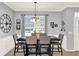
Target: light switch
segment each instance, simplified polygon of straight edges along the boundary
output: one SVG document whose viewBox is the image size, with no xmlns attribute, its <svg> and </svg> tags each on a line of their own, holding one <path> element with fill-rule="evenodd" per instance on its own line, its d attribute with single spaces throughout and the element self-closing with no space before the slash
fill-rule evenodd
<svg viewBox="0 0 79 59">
<path fill-rule="evenodd" d="M 72 32 L 68 32 L 68 34 L 72 34 Z"/>
</svg>

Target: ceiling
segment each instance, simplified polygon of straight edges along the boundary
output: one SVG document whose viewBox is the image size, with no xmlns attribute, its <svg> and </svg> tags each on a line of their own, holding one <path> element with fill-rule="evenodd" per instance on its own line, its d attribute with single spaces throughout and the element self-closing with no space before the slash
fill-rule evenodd
<svg viewBox="0 0 79 59">
<path fill-rule="evenodd" d="M 37 11 L 60 11 L 67 7 L 79 7 L 79 2 L 37 2 Z M 15 11 L 34 11 L 34 8 L 35 6 L 33 2 L 4 2 L 4 4 L 5 4 L 9 7 Z"/>
</svg>

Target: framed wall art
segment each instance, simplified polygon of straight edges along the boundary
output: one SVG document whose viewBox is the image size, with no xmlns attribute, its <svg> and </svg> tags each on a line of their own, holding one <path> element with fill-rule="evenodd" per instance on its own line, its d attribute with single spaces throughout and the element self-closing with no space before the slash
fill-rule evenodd
<svg viewBox="0 0 79 59">
<path fill-rule="evenodd" d="M 19 30 L 21 29 L 21 20 L 20 19 L 16 19 L 16 29 Z"/>
<path fill-rule="evenodd" d="M 50 26 L 53 27 L 51 28 L 58 27 L 58 24 L 53 23 L 55 22 L 50 22 Z"/>
<path fill-rule="evenodd" d="M 53 29 L 54 27 L 54 22 L 50 22 L 50 25 Z"/>
</svg>

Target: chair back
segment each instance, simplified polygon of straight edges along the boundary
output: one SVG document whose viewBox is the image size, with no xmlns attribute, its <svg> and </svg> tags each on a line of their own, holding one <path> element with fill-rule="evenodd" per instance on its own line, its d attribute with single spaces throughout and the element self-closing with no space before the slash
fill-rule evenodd
<svg viewBox="0 0 79 59">
<path fill-rule="evenodd" d="M 18 39 L 17 35 L 18 34 L 13 34 L 13 38 L 16 45 L 17 37 Z"/>
<path fill-rule="evenodd" d="M 58 38 L 60 39 L 60 43 L 62 43 L 64 35 L 65 34 L 59 34 L 59 37 Z"/>
</svg>

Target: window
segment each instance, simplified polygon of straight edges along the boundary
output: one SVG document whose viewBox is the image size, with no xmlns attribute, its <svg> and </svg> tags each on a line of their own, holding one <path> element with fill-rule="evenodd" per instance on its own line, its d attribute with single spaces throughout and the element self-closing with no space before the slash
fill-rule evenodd
<svg viewBox="0 0 79 59">
<path fill-rule="evenodd" d="M 37 22 L 36 23 L 31 21 L 33 16 L 31 15 L 26 15 L 24 18 L 24 22 L 25 32 L 25 36 L 30 36 L 32 32 L 33 34 L 34 32 L 34 30 L 39 30 L 41 34 L 42 33 L 45 33 L 45 16 L 38 16 L 40 20 L 41 21 Z"/>
</svg>

